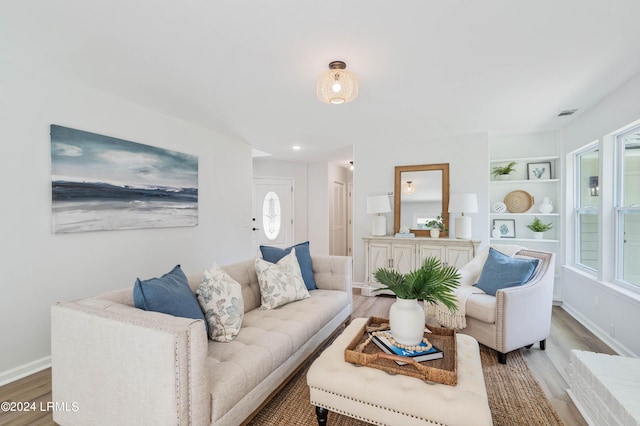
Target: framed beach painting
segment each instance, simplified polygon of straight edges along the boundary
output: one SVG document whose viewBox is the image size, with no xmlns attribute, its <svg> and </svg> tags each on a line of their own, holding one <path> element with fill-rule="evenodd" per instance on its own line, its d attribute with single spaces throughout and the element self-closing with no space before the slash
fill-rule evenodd
<svg viewBox="0 0 640 426">
<path fill-rule="evenodd" d="M 198 225 L 198 157 L 192 155 L 51 124 L 52 208 L 52 229 L 54 233 L 65 233 L 110 230 L 193 226 Z"/>
</svg>

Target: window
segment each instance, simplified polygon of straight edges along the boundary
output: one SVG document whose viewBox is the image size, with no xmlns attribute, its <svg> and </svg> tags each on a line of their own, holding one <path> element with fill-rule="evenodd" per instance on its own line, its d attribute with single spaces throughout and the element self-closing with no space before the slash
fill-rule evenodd
<svg viewBox="0 0 640 426">
<path fill-rule="evenodd" d="M 266 238 L 270 241 L 276 240 L 280 232 L 282 215 L 281 214 L 281 204 L 278 195 L 273 191 L 269 191 L 265 196 L 263 203 L 263 207 L 262 211 L 263 215 L 263 228 Z"/>
<path fill-rule="evenodd" d="M 575 248 L 575 264 L 595 273 L 598 269 L 598 248 L 599 244 L 598 219 L 598 203 L 600 191 L 599 166 L 599 150 L 595 143 L 576 154 L 576 186 L 574 206 Z"/>
<path fill-rule="evenodd" d="M 616 146 L 617 150 L 616 161 L 617 181 L 615 199 L 615 214 L 617 221 L 616 246 L 617 252 L 616 279 L 625 283 L 640 286 L 640 231 L 640 125 L 618 136 Z"/>
</svg>

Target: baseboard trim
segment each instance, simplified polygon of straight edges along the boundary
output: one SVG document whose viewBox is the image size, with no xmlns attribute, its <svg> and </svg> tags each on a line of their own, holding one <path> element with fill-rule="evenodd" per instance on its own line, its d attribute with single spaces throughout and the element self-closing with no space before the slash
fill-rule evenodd
<svg viewBox="0 0 640 426">
<path fill-rule="evenodd" d="M 623 356 L 634 357 L 638 356 L 625 346 L 613 339 L 593 322 L 565 302 L 561 307 L 574 318 L 598 338 L 606 344 L 618 354 Z"/>
<path fill-rule="evenodd" d="M 51 367 L 51 356 L 47 356 L 38 360 L 28 363 L 10 370 L 5 371 L 0 373 L 0 386 L 2 386 L 23 378 L 36 373 L 45 369 Z"/>
</svg>

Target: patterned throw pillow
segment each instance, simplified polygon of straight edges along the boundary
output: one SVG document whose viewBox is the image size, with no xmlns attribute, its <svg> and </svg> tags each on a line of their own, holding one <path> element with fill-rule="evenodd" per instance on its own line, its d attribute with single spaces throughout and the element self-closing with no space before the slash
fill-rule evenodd
<svg viewBox="0 0 640 426">
<path fill-rule="evenodd" d="M 295 247 L 289 254 L 285 256 L 275 264 L 266 261 L 260 258 L 256 258 L 255 265 L 259 283 L 261 296 L 261 309 L 272 309 L 292 302 L 310 297 L 303 280 L 299 264 L 295 252 Z"/>
<path fill-rule="evenodd" d="M 244 315 L 244 306 L 241 285 L 228 275 L 224 270 L 214 263 L 210 270 L 205 271 L 197 292 L 197 298 L 209 326 L 209 338 L 214 341 L 225 342 L 230 342 L 239 334 Z"/>
</svg>

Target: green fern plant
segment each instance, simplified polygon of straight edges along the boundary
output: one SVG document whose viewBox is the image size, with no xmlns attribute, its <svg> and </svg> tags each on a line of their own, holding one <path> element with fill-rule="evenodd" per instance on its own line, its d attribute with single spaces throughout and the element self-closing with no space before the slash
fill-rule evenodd
<svg viewBox="0 0 640 426">
<path fill-rule="evenodd" d="M 552 222 L 544 224 L 538 217 L 534 217 L 533 221 L 530 224 L 526 225 L 528 228 L 534 232 L 545 232 L 553 228 L 553 224 Z"/>
<path fill-rule="evenodd" d="M 493 167 L 491 174 L 496 178 L 501 175 L 508 175 L 515 171 L 515 165 L 518 164 L 514 161 L 511 162 L 504 166 L 499 166 Z"/>
<path fill-rule="evenodd" d="M 379 268 L 375 274 L 376 280 L 385 286 L 374 291 L 391 290 L 399 299 L 420 299 L 429 304 L 440 302 L 453 312 L 457 310 L 456 299 L 454 291 L 459 285 L 460 276 L 456 268 L 452 266 L 443 266 L 437 257 L 428 257 L 420 268 L 406 274 L 403 274 L 391 269 Z"/>
</svg>

